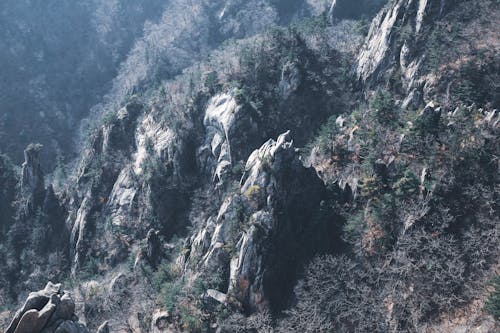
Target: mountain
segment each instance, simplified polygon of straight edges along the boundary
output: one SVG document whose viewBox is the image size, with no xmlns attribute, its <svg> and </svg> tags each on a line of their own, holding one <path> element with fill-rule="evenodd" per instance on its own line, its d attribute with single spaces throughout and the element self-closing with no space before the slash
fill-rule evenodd
<svg viewBox="0 0 500 333">
<path fill-rule="evenodd" d="M 0 305 L 0 326 L 14 332 L 498 332 L 498 286 L 499 254 L 498 183 L 499 79 L 498 6 L 496 0 L 447 0 L 337 1 L 174 1 L 144 4 L 138 18 L 134 7 L 115 2 L 82 2 L 90 13 L 102 13 L 98 33 L 109 32 L 96 60 L 74 56 L 93 67 L 108 56 L 110 44 L 119 48 L 113 71 L 97 81 L 74 83 L 92 97 L 62 138 L 78 158 L 54 169 L 45 158 L 58 150 L 49 145 L 31 144 L 24 149 L 24 162 L 20 169 L 6 156 L 0 154 Z M 72 78 L 57 69 L 65 89 Z M 145 24 L 142 33 L 135 29 L 153 16 L 157 22 Z M 110 7 L 122 9 L 114 15 L 104 15 Z M 11 73 L 20 87 L 25 87 L 17 73 Z M 11 137 L 15 147 L 26 143 Z M 63 60 L 49 57 L 56 67 Z M 12 19 L 28 11 L 24 6 Z M 127 14 L 137 18 L 130 26 Z M 30 138 L 38 138 L 37 132 L 29 131 Z M 82 11 L 68 3 L 68 10 Z M 88 92 L 87 85 L 100 93 Z"/>
</svg>

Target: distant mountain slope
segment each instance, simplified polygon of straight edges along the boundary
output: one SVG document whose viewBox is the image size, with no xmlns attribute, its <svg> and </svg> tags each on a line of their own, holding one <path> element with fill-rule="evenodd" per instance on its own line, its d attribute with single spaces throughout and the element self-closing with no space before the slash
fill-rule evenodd
<svg viewBox="0 0 500 333">
<path fill-rule="evenodd" d="M 0 5 L 0 38 L 2 45 L 0 52 L 0 61 L 2 68 L 0 75 L 0 150 L 18 162 L 22 161 L 23 147 L 34 141 L 43 143 L 46 147 L 44 164 L 53 168 L 56 155 L 75 152 L 74 134 L 81 119 L 87 115 L 89 110 L 109 88 L 111 80 L 116 74 L 119 65 L 129 51 L 134 40 L 142 34 L 144 23 L 148 20 L 156 20 L 164 9 L 165 1 L 154 0 L 142 1 L 79 1 L 55 0 L 47 1 L 5 0 Z"/>
<path fill-rule="evenodd" d="M 85 324 L 90 331 L 247 333 L 290 332 L 498 332 L 496 302 L 499 292 L 488 285 L 500 268 L 499 173 L 499 116 L 498 105 L 500 12 L 496 0 L 394 0 L 387 3 L 355 1 L 240 1 L 170 0 L 157 23 L 146 24 L 144 34 L 136 39 L 107 93 L 85 122 L 76 163 L 47 177 L 43 169 L 43 146 L 28 145 L 19 174 L 7 159 L 0 158 L 0 185 L 5 184 L 1 208 L 14 218 L 1 220 L 0 266 L 1 324 L 22 315 L 13 312 L 30 290 L 40 290 L 49 280 L 62 282 L 75 300 L 71 325 Z M 366 32 L 366 21 L 380 7 Z"/>
</svg>

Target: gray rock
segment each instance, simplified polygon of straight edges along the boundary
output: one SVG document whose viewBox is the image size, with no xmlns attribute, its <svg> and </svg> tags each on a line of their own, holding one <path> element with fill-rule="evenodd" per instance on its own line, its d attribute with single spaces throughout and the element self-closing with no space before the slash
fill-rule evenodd
<svg viewBox="0 0 500 333">
<path fill-rule="evenodd" d="M 212 289 L 208 289 L 207 291 L 207 295 L 218 302 L 224 304 L 227 302 L 227 295 L 219 291 Z"/>
<path fill-rule="evenodd" d="M 73 321 L 75 317 L 75 304 L 69 294 L 65 294 L 61 289 L 61 284 L 54 284 L 49 282 L 43 290 L 31 293 L 22 308 L 18 311 L 5 333 L 66 333 L 87 333 L 88 331 L 84 326 Z"/>
<path fill-rule="evenodd" d="M 24 150 L 24 158 L 25 160 L 22 166 L 21 191 L 27 200 L 27 203 L 25 208 L 27 211 L 31 211 L 42 204 L 45 194 L 44 174 L 40 162 L 40 152 L 42 148 L 42 145 L 36 144 L 31 144 Z"/>
<path fill-rule="evenodd" d="M 215 290 L 208 290 L 207 295 L 217 301 L 243 307 L 247 311 L 252 312 L 264 310 L 270 302 L 279 302 L 275 295 L 269 295 L 266 290 L 282 288 L 290 292 L 293 285 L 294 273 L 286 274 L 280 267 L 289 255 L 299 258 L 288 267 L 299 263 L 311 249 L 310 245 L 302 244 L 301 237 L 310 219 L 300 217 L 303 213 L 310 217 L 313 211 L 318 209 L 324 186 L 314 171 L 303 167 L 293 143 L 289 131 L 279 136 L 277 140 L 269 140 L 251 154 L 247 161 L 240 189 L 226 198 L 220 207 L 217 217 L 211 217 L 195 237 L 191 237 L 186 247 L 190 249 L 189 257 L 184 259 L 186 274 L 193 272 L 208 276 L 229 271 L 229 283 L 227 295 Z M 196 259 L 194 265 L 188 264 L 194 261 L 188 259 Z M 279 280 L 281 285 L 275 285 Z M 296 247 L 301 244 L 301 249 Z"/>
<path fill-rule="evenodd" d="M 205 132 L 205 136 L 204 143 L 197 149 L 197 158 L 203 171 L 211 176 L 215 184 L 222 186 L 231 170 L 234 161 L 246 153 L 242 148 L 246 147 L 246 142 L 251 139 L 256 131 L 256 126 L 250 114 L 244 111 L 232 94 L 219 94 L 211 99 L 208 103 L 203 121 Z"/>
<path fill-rule="evenodd" d="M 84 325 L 70 321 L 63 321 L 57 328 L 53 333 L 89 333 L 89 331 Z"/>
<path fill-rule="evenodd" d="M 147 255 L 147 258 L 150 264 L 153 268 L 157 267 L 161 260 L 161 244 L 159 236 L 159 232 L 153 229 L 149 230 L 149 231 L 147 235 L 147 247 L 146 251 Z"/>
<path fill-rule="evenodd" d="M 402 74 L 403 85 L 409 91 L 421 84 L 419 77 L 420 66 L 425 56 L 417 50 L 415 40 L 421 37 L 423 25 L 425 21 L 437 19 L 443 14 L 446 6 L 443 0 L 397 0 L 392 2 L 377 15 L 373 21 L 365 43 L 358 57 L 356 72 L 361 81 L 374 83 L 390 69 L 395 59 L 399 64 Z M 410 36 L 403 40 L 399 39 L 400 27 L 408 26 L 411 30 Z"/>
<path fill-rule="evenodd" d="M 60 302 L 54 314 L 54 317 L 58 320 L 62 319 L 63 320 L 71 320 L 74 315 L 75 311 L 75 303 L 74 301 L 69 294 L 65 294 L 60 298 Z"/>
<path fill-rule="evenodd" d="M 48 282 L 48 283 L 44 289 L 40 291 L 30 293 L 22 308 L 16 312 L 15 316 L 11 322 L 5 333 L 13 333 L 18 325 L 21 318 L 24 314 L 26 312 L 33 309 L 38 311 L 42 309 L 49 301 L 51 295 L 59 293 L 61 288 L 61 284 L 53 284 L 52 282 Z"/>
</svg>

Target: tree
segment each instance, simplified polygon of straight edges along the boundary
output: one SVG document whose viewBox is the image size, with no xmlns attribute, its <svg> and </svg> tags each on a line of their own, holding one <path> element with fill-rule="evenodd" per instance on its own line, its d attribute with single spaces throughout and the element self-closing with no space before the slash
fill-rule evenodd
<svg viewBox="0 0 500 333">
<path fill-rule="evenodd" d="M 499 275 L 492 279 L 491 284 L 494 290 L 493 291 L 489 296 L 485 304 L 485 309 L 496 321 L 500 321 L 500 275 Z"/>
</svg>

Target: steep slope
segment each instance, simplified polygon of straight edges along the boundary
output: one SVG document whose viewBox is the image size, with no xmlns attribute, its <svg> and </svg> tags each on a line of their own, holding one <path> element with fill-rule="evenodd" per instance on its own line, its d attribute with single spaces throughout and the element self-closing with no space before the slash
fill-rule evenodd
<svg viewBox="0 0 500 333">
<path fill-rule="evenodd" d="M 97 106 L 94 111 L 94 116 L 101 117 L 103 113 L 115 111 L 118 106 L 129 95 L 141 92 L 163 80 L 172 78 L 197 61 L 204 59 L 210 51 L 217 48 L 225 41 L 232 39 L 239 39 L 256 35 L 274 26 L 289 24 L 294 21 L 311 16 L 312 7 L 303 1 L 259 0 L 250 1 L 232 0 L 220 0 L 214 1 L 198 0 L 188 3 L 178 0 L 169 2 L 158 24 L 150 24 L 146 26 L 144 36 L 137 40 L 135 44 L 113 82 L 113 86 L 102 104 Z"/>
<path fill-rule="evenodd" d="M 498 79 L 498 41 L 496 37 L 496 28 L 500 19 L 494 3 L 490 1 L 476 1 L 471 9 L 471 1 L 397 1 L 380 12 L 373 22 L 366 42 L 358 57 L 357 76 L 370 87 L 383 83 L 387 84 L 390 88 L 406 97 L 404 105 L 416 108 L 433 99 L 449 109 L 459 102 L 475 103 L 483 108 L 489 102 L 491 108 L 498 108 L 499 103 L 497 77 Z M 480 20 L 486 15 L 488 20 Z"/>
<path fill-rule="evenodd" d="M 96 275 L 104 276 L 98 283 L 103 287 L 125 272 L 126 279 L 141 280 L 144 263 L 154 263 L 153 267 L 178 253 L 151 244 L 156 233 L 164 242 L 176 237 L 189 237 L 188 228 L 203 230 L 206 221 L 195 212 L 208 214 L 222 205 L 225 198 L 232 195 L 235 183 L 241 176 L 241 166 L 255 148 L 288 129 L 292 130 L 297 141 L 304 144 L 321 122 L 333 112 L 339 112 L 347 102 L 348 86 L 345 75 L 346 62 L 343 54 L 335 50 L 334 29 L 323 30 L 323 21 L 311 21 L 312 25 L 302 27 L 308 33 L 290 29 L 276 29 L 262 36 L 228 44 L 220 50 L 212 53 L 210 61 L 195 64 L 178 77 L 148 90 L 140 97 L 134 97 L 117 111 L 109 112 L 91 134 L 75 173 L 74 179 L 63 195 L 68 236 L 59 237 L 59 247 L 42 254 L 27 243 L 34 233 L 24 230 L 40 225 L 36 217 L 50 214 L 38 202 L 52 192 L 37 184 L 36 195 L 27 190 L 26 202 L 38 197 L 23 218 L 16 223 L 20 244 L 31 251 L 30 257 L 40 258 L 40 262 L 27 261 L 22 264 L 23 269 L 10 265 L 9 270 L 16 278 L 8 284 L 10 291 L 36 289 L 43 283 L 37 274 L 42 266 L 49 272 L 73 272 L 73 278 L 88 279 Z M 85 290 L 78 291 L 87 302 L 83 311 L 90 328 L 95 328 L 107 319 L 118 325 L 112 311 L 104 310 L 97 316 L 84 285 L 80 284 Z M 330 246 L 315 244 L 309 248 L 305 247 L 299 261 Z M 151 315 L 157 290 L 152 290 L 150 299 L 143 300 L 150 308 L 140 310 L 141 316 Z M 289 267 L 291 274 L 285 288 L 290 292 L 300 265 Z M 39 170 L 38 159 L 29 155 L 26 164 L 26 171 Z M 62 259 L 60 268 L 51 267 L 43 261 L 47 256 Z M 191 269 L 184 277 L 189 280 L 204 272 Z M 123 266 L 137 255 L 134 272 Z M 50 242 L 48 234 L 37 235 L 39 242 Z M 209 192 L 218 193 L 211 200 L 202 197 Z M 245 230 L 234 229 L 234 237 L 239 238 Z M 124 313 L 132 318 L 136 315 L 133 308 Z M 316 113 L 307 115 L 308 108 L 316 108 Z M 19 262 L 23 253 L 14 253 Z M 50 217 L 51 224 L 61 220 Z M 321 196 L 319 192 L 311 191 L 311 195 Z M 318 46 L 317 41 L 329 41 Z M 277 308 L 284 306 L 275 300 Z M 44 179 L 40 172 L 36 179 Z M 304 223 L 305 216 L 296 223 Z M 295 230 L 290 237 L 298 237 Z M 261 87 L 258 82 L 269 82 Z"/>
<path fill-rule="evenodd" d="M 283 325 L 283 331 L 353 331 L 436 332 L 462 330 L 494 332 L 498 327 L 479 308 L 484 304 L 488 280 L 498 272 L 498 135 L 498 63 L 498 40 L 494 38 L 498 23 L 498 8 L 490 1 L 471 2 L 425 1 L 394 1 L 375 18 L 364 46 L 358 56 L 357 77 L 368 100 L 351 113 L 331 118 L 311 145 L 309 160 L 325 181 L 337 184 L 351 192 L 349 207 L 338 207 L 346 220 L 343 237 L 350 243 L 354 254 L 347 257 L 322 257 L 313 262 L 302 284 L 297 287 L 298 302 Z M 460 310 L 470 314 L 470 321 L 464 320 Z"/>
<path fill-rule="evenodd" d="M 73 229 L 70 247 L 74 258 L 73 269 L 75 273 L 87 267 L 90 259 L 100 263 L 92 269 L 92 274 L 111 272 L 131 255 L 158 261 L 150 256 L 143 257 L 139 240 L 145 239 L 151 229 L 157 230 L 162 239 L 168 240 L 175 236 L 184 236 L 189 226 L 208 237 L 207 220 L 213 220 L 209 214 L 221 210 L 226 198 L 233 195 L 235 183 L 241 176 L 243 161 L 270 136 L 278 135 L 283 129 L 291 128 L 299 142 L 306 142 L 313 129 L 332 112 L 331 107 L 341 108 L 346 101 L 342 73 L 345 67 L 342 55 L 333 49 L 317 50 L 309 47 L 300 34 L 292 30 L 277 30 L 263 37 L 231 45 L 213 54 L 211 62 L 198 64 L 183 75 L 148 95 L 152 105 L 129 104 L 98 129 L 79 166 L 77 185 L 71 197 L 68 223 Z M 239 228 L 226 226 L 231 239 L 225 234 L 217 246 L 222 253 L 231 251 L 230 242 L 234 247 L 244 231 Z M 195 268 L 186 265 L 187 272 L 180 277 L 188 289 L 197 277 L 208 273 L 203 267 Z M 212 269 L 229 272 L 229 265 L 234 254 L 226 254 L 224 261 L 207 264 Z M 318 249 L 304 247 L 303 252 L 310 255 L 324 246 L 317 243 Z M 308 107 L 316 107 L 316 114 L 305 116 Z M 266 59 L 260 58 L 264 49 L 273 49 Z M 254 308 L 254 303 L 241 300 L 246 308 Z M 310 190 L 310 196 L 321 196 L 320 190 Z M 291 274 L 286 289 L 290 290 L 294 280 Z M 269 82 L 268 87 L 258 87 L 257 82 Z M 196 248 L 197 256 L 204 256 L 203 249 Z M 181 260 L 193 263 L 197 260 L 189 257 Z M 136 259 L 135 266 L 142 265 L 141 259 Z M 300 225 L 306 217 L 301 217 L 296 223 Z M 185 243 L 184 249 L 192 248 L 191 244 Z M 135 138 L 128 135 L 131 131 L 135 131 Z M 282 55 L 291 55 L 292 61 Z M 291 273 L 298 268 L 289 267 Z M 285 200 L 279 195 L 276 201 Z M 248 219 L 254 212 L 247 212 Z M 214 193 L 209 200 L 208 193 Z"/>
<path fill-rule="evenodd" d="M 164 7 L 164 1 L 153 0 L 120 2 L 95 0 L 79 2 L 60 0 L 42 2 L 7 0 L 0 3 L 0 36 L 3 46 L 0 52 L 0 60 L 3 65 L 0 83 L 2 93 L 0 111 L 0 132 L 1 150 L 17 163 L 22 162 L 22 149 L 32 142 L 39 142 L 45 145 L 43 165 L 52 168 L 57 156 L 76 153 L 74 135 L 81 119 L 88 115 L 89 110 L 109 89 L 110 83 L 130 49 L 135 39 L 141 35 L 146 20 L 156 20 Z"/>
<path fill-rule="evenodd" d="M 470 1 L 398 0 L 389 2 L 374 19 L 364 44 L 359 29 L 363 22 L 339 20 L 344 17 L 370 17 L 379 2 L 362 13 L 350 11 L 364 2 L 255 1 L 171 1 L 158 24 L 150 25 L 123 65 L 105 101 L 96 107 L 75 170 L 57 194 L 46 182 L 40 163 L 40 145 L 27 147 L 15 207 L 18 216 L 4 223 L 6 261 L 1 263 L 5 303 L 17 303 L 27 291 L 41 289 L 48 280 L 65 280 L 75 300 L 75 311 L 89 330 L 128 332 L 393 332 L 497 331 L 499 325 L 481 309 L 491 290 L 486 287 L 490 278 L 499 273 L 498 164 L 498 9 L 493 0 Z M 1 182 L 13 187 L 16 176 L 6 162 Z M 9 190 L 6 197 L 8 210 L 16 191 Z M 331 12 L 308 19 L 303 18 L 330 8 Z M 294 22 L 286 28 L 274 26 Z"/>
</svg>

